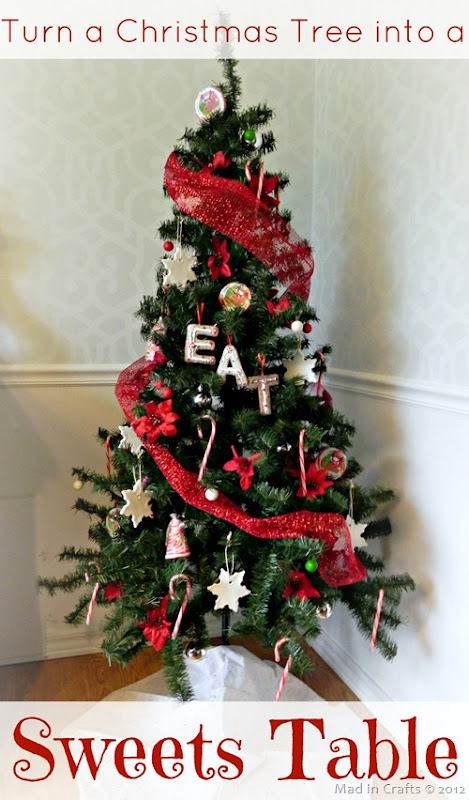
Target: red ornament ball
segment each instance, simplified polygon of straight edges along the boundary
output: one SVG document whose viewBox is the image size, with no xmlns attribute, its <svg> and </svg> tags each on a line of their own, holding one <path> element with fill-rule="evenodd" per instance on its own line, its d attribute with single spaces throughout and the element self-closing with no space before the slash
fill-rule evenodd
<svg viewBox="0 0 469 800">
<path fill-rule="evenodd" d="M 158 390 L 159 390 L 163 389 L 164 385 L 162 381 L 156 381 L 154 384 L 154 388 Z"/>
<path fill-rule="evenodd" d="M 312 329 L 312 325 L 308 322 L 303 325 L 303 332 L 309 334 L 307 333 L 311 333 Z"/>
<path fill-rule="evenodd" d="M 170 252 L 173 250 L 174 246 L 173 242 L 169 241 L 171 240 L 166 240 L 163 244 L 163 248 L 166 252 Z"/>
<path fill-rule="evenodd" d="M 173 395 L 173 390 L 169 387 L 165 387 L 162 391 L 162 395 L 164 399 L 168 399 L 172 397 Z"/>
</svg>

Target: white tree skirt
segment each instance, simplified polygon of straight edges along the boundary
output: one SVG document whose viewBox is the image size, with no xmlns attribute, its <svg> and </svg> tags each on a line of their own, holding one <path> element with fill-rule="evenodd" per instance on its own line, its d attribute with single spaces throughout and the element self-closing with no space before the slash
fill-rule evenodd
<svg viewBox="0 0 469 800">
<path fill-rule="evenodd" d="M 216 646 L 208 649 L 204 658 L 197 662 L 186 657 L 186 667 L 196 701 L 273 701 L 283 672 L 283 667 L 272 662 L 261 660 L 243 647 L 235 646 Z M 114 692 L 104 699 L 108 701 L 163 701 L 171 699 L 162 669 L 148 677 Z M 316 701 L 322 698 L 294 676 L 289 674 L 281 697 L 281 701 Z"/>
</svg>

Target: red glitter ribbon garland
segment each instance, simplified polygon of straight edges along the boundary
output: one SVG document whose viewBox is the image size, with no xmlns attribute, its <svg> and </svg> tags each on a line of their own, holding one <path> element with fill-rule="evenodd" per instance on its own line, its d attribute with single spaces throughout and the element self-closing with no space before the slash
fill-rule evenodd
<svg viewBox="0 0 469 800">
<path fill-rule="evenodd" d="M 267 539 L 308 537 L 321 539 L 327 546 L 318 559 L 318 570 L 325 582 L 334 587 L 351 584 L 363 580 L 366 576 L 366 570 L 355 554 L 351 542 L 351 536 L 343 516 L 336 513 L 319 513 L 304 510 L 274 517 L 260 518 L 251 517 L 231 500 L 220 492 L 216 501 L 206 500 L 204 487 L 198 482 L 198 475 L 185 469 L 163 445 L 145 443 L 146 448 L 169 483 L 185 502 L 207 513 L 224 520 L 254 536 Z M 135 362 L 120 374 L 116 387 L 117 399 L 128 421 L 134 426 L 138 420 L 133 413 L 141 392 L 148 384 L 148 362 L 143 358 Z"/>
<path fill-rule="evenodd" d="M 174 152 L 169 156 L 165 168 L 164 183 L 168 193 L 181 211 L 241 244 L 263 262 L 286 287 L 288 292 L 299 295 L 307 301 L 309 293 L 310 282 L 314 269 L 314 262 L 310 247 L 281 216 L 273 212 L 244 184 L 238 181 L 212 175 L 209 171 L 196 172 L 183 166 Z"/>
</svg>

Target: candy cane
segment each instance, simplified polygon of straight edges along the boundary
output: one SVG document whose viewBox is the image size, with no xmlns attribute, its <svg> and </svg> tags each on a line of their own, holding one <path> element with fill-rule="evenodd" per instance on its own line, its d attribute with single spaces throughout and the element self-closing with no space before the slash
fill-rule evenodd
<svg viewBox="0 0 469 800">
<path fill-rule="evenodd" d="M 106 448 L 106 460 L 107 474 L 110 479 L 111 475 L 111 461 L 110 446 L 111 436 L 109 435 L 106 440 L 105 446 Z"/>
<path fill-rule="evenodd" d="M 265 175 L 265 170 L 262 162 L 260 163 L 259 180 L 257 195 L 257 199 L 259 200 L 261 198 Z"/>
<path fill-rule="evenodd" d="M 200 483 L 202 479 L 204 474 L 216 434 L 216 423 L 212 416 L 207 414 L 202 416 L 202 419 L 209 419 L 211 422 L 211 434 L 204 455 L 200 468 L 198 475 L 198 482 Z M 203 433 L 201 428 L 199 425 L 198 430 L 199 439 L 203 437 Z"/>
<path fill-rule="evenodd" d="M 291 654 L 290 654 L 287 660 L 277 691 L 275 698 L 275 701 L 279 701 L 282 693 L 290 670 L 293 662 L 293 658 Z M 277 641 L 274 652 L 275 654 L 275 659 L 276 663 L 280 663 L 280 649 L 282 645 L 290 641 L 289 637 L 283 637 Z"/>
<path fill-rule="evenodd" d="M 305 466 L 304 443 L 305 429 L 300 430 L 299 443 L 299 453 L 300 469 L 300 473 L 301 487 L 303 492 L 303 496 L 306 497 L 307 493 L 306 475 Z"/>
<path fill-rule="evenodd" d="M 176 599 L 176 594 L 174 590 L 174 585 L 176 581 L 180 579 L 185 581 L 186 587 L 185 596 L 179 611 L 171 636 L 173 640 L 177 637 L 180 627 L 183 615 L 185 611 L 190 595 L 192 587 L 190 579 L 184 574 L 177 574 L 172 577 L 169 584 L 169 592 L 172 599 Z"/>
<path fill-rule="evenodd" d="M 86 620 L 86 625 L 90 625 L 92 615 L 93 611 L 96 601 L 100 586 L 100 582 L 96 582 L 93 590 L 88 609 Z M 88 584 L 90 581 L 90 576 L 88 572 L 85 572 L 85 579 Z M 94 562 L 89 562 L 90 565 L 94 564 Z M 100 571 L 98 566 L 97 568 L 98 572 Z"/>
<path fill-rule="evenodd" d="M 261 197 L 264 183 L 265 175 L 265 171 L 263 163 L 261 161 L 259 171 L 259 180 L 257 194 L 258 201 Z M 250 168 L 252 162 L 248 161 L 245 166 L 245 174 L 249 183 L 251 180 L 252 175 Z"/>
<path fill-rule="evenodd" d="M 370 646 L 371 651 L 374 651 L 376 643 L 377 634 L 381 612 L 385 593 L 382 587 L 379 591 L 374 622 L 372 632 Z"/>
</svg>

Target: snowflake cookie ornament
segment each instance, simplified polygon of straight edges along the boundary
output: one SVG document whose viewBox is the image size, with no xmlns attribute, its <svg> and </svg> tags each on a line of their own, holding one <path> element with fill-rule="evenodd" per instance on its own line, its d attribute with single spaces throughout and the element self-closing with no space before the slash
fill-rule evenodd
<svg viewBox="0 0 469 800">
<path fill-rule="evenodd" d="M 152 497 L 151 493 L 144 489 L 141 476 L 135 482 L 133 489 L 123 490 L 122 495 L 127 503 L 120 510 L 121 515 L 131 517 L 135 529 L 144 517 L 152 517 L 151 503 Z"/>
<path fill-rule="evenodd" d="M 367 542 L 362 535 L 366 528 L 368 523 L 364 523 L 355 522 L 354 517 L 354 506 L 353 502 L 354 484 L 352 479 L 349 484 L 349 512 L 346 521 L 348 527 L 351 535 L 352 548 L 367 546 Z"/>
<path fill-rule="evenodd" d="M 367 540 L 363 538 L 362 534 L 365 530 L 367 526 L 367 523 L 358 523 L 354 521 L 353 517 L 349 514 L 346 519 L 346 522 L 350 532 L 351 536 L 351 542 L 353 548 L 360 547 L 367 547 Z"/>
<path fill-rule="evenodd" d="M 138 456 L 144 451 L 144 447 L 141 441 L 131 426 L 119 426 L 119 430 L 121 434 L 122 438 L 119 444 L 119 448 L 129 450 L 133 455 Z"/>
<path fill-rule="evenodd" d="M 215 610 L 220 610 L 227 606 L 236 613 L 239 607 L 239 600 L 243 597 L 251 593 L 242 583 L 245 574 L 245 570 L 231 574 L 226 569 L 221 568 L 219 575 L 219 582 L 207 587 L 209 591 L 217 597 L 215 604 Z"/>
<path fill-rule="evenodd" d="M 244 570 L 234 573 L 230 571 L 228 560 L 228 550 L 230 546 L 232 537 L 232 531 L 228 535 L 225 550 L 225 557 L 226 569 L 221 568 L 219 575 L 218 582 L 206 588 L 217 597 L 214 610 L 220 610 L 227 607 L 235 613 L 238 612 L 239 604 L 239 600 L 252 592 L 241 584 L 245 574 Z M 231 568 L 233 570 L 233 561 Z"/>
<path fill-rule="evenodd" d="M 314 358 L 304 358 L 303 354 L 301 350 L 298 349 L 294 357 L 284 363 L 286 370 L 284 377 L 287 379 L 294 379 L 297 385 L 302 385 L 305 381 L 308 383 L 317 383 L 319 380 L 319 374 L 314 370 L 318 365 L 318 360 Z"/>
<path fill-rule="evenodd" d="M 163 258 L 162 262 L 165 269 L 165 274 L 163 284 L 165 288 L 170 285 L 176 285 L 182 288 L 186 287 L 187 281 L 196 280 L 196 276 L 193 270 L 197 263 L 197 256 L 190 254 L 179 245 L 176 247 L 173 257 Z"/>
</svg>

